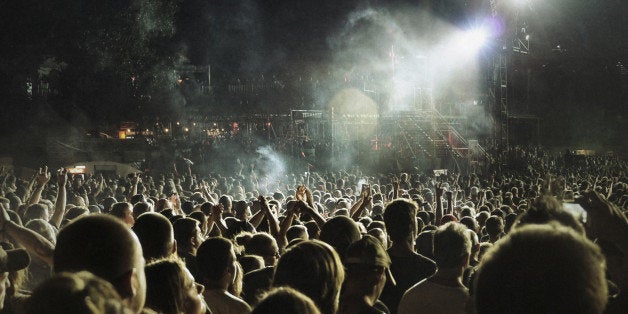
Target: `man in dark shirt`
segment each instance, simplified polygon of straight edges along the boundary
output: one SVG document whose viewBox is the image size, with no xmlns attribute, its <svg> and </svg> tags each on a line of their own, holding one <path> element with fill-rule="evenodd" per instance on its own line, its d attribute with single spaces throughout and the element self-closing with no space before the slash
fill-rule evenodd
<svg viewBox="0 0 628 314">
<path fill-rule="evenodd" d="M 414 243 L 418 233 L 416 219 L 416 215 L 418 207 L 413 201 L 402 199 L 397 199 L 388 204 L 384 212 L 384 220 L 387 231 L 392 241 L 392 245 L 388 252 L 392 263 L 390 269 L 396 281 L 396 286 L 387 281 L 379 300 L 384 302 L 393 314 L 397 312 L 398 305 L 405 291 L 413 285 L 426 278 L 432 275 L 436 272 L 436 265 L 434 261 L 414 251 Z"/>
</svg>

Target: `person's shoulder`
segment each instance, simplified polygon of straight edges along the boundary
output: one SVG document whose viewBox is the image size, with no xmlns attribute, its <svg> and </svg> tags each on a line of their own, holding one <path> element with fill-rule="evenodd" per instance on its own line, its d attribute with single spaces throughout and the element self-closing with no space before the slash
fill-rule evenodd
<svg viewBox="0 0 628 314">
<path fill-rule="evenodd" d="M 272 277 L 274 273 L 274 267 L 272 266 L 268 266 L 263 268 L 251 271 L 245 274 L 244 275 L 244 279 L 247 280 L 259 280 L 265 278 Z"/>
<path fill-rule="evenodd" d="M 416 252 L 413 254 L 412 255 L 415 260 L 418 260 L 429 263 L 436 263 L 433 260 L 426 256 Z"/>
<path fill-rule="evenodd" d="M 416 265 L 427 267 L 431 267 L 436 268 L 436 263 L 431 259 L 425 256 L 415 252 L 404 256 L 394 256 L 390 255 L 393 266 L 396 262 L 397 264 Z"/>
<path fill-rule="evenodd" d="M 230 308 L 232 308 L 235 312 L 233 313 L 250 313 L 252 310 L 250 306 L 243 300 L 229 293 L 228 292 L 230 303 Z"/>
<path fill-rule="evenodd" d="M 427 278 L 418 282 L 406 290 L 404 294 L 403 295 L 402 300 L 405 298 L 410 298 L 414 295 L 422 293 L 421 292 L 429 282 Z"/>
</svg>

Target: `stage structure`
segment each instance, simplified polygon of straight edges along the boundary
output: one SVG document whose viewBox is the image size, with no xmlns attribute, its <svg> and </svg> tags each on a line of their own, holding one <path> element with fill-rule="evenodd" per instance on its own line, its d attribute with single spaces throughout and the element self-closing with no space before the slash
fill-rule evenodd
<svg viewBox="0 0 628 314">
<path fill-rule="evenodd" d="M 504 1 L 490 0 L 490 14 L 494 19 L 501 18 L 505 23 L 505 30 L 501 36 L 497 38 L 497 51 L 493 52 L 488 74 L 489 82 L 489 94 L 494 116 L 496 121 L 493 134 L 494 144 L 508 148 L 511 144 L 511 127 L 516 125 L 515 129 L 519 129 L 522 121 L 528 124 L 525 128 L 530 128 L 538 130 L 534 136 L 538 139 L 539 118 L 529 114 L 528 110 L 514 106 L 509 93 L 511 89 L 509 70 L 514 59 L 523 59 L 530 55 L 530 34 L 528 33 L 527 16 L 531 10 L 531 4 L 527 1 L 522 1 L 518 4 L 509 4 Z"/>
<path fill-rule="evenodd" d="M 333 166 L 346 169 L 349 163 L 357 161 L 360 165 L 369 165 L 376 169 L 395 171 L 410 171 L 417 170 L 421 171 L 444 168 L 460 170 L 465 170 L 472 166 L 483 166 L 486 162 L 487 154 L 477 140 L 470 141 L 463 136 L 450 119 L 442 115 L 435 109 L 400 111 L 387 114 L 366 115 L 362 114 L 348 115 L 331 115 L 331 136 L 333 144 L 332 154 L 336 162 Z"/>
</svg>

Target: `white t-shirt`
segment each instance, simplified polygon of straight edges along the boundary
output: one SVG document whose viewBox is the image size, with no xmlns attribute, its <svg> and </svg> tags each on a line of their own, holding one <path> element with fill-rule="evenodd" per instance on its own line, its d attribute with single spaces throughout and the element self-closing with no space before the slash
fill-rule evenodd
<svg viewBox="0 0 628 314">
<path fill-rule="evenodd" d="M 461 287 L 453 287 L 437 284 L 432 282 L 427 279 L 424 279 L 406 291 L 401 300 L 399 305 L 397 314 L 422 313 L 435 313 L 433 314 L 444 313 L 448 314 L 457 313 L 467 313 L 467 304 L 470 299 L 468 289 Z"/>
</svg>

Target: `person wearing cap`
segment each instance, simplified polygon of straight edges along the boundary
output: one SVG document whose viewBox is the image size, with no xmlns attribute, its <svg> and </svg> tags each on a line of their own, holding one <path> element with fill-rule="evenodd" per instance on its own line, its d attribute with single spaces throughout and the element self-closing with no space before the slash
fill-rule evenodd
<svg viewBox="0 0 628 314">
<path fill-rule="evenodd" d="M 0 310 L 4 309 L 5 305 L 5 300 L 7 295 L 7 291 L 11 284 L 9 278 L 9 272 L 21 270 L 26 268 L 30 263 L 30 257 L 28 253 L 23 249 L 18 249 L 4 250 L 0 245 Z"/>
<path fill-rule="evenodd" d="M 471 242 L 465 226 L 455 222 L 450 222 L 437 229 L 434 235 L 434 256 L 438 269 L 434 275 L 421 281 L 406 291 L 401 300 L 397 309 L 397 314 L 416 313 L 420 312 L 429 313 L 467 313 L 469 298 L 468 290 L 462 283 L 463 270 L 468 266 L 471 249 Z"/>
<path fill-rule="evenodd" d="M 340 300 L 338 313 L 376 313 L 380 314 L 389 312 L 385 305 L 378 299 L 383 289 L 388 277 L 390 281 L 394 283 L 394 279 L 391 274 L 389 269 L 391 261 L 386 251 L 379 241 L 374 237 L 366 234 L 363 238 L 353 243 L 348 247 L 344 261 L 346 275 Z"/>
</svg>

